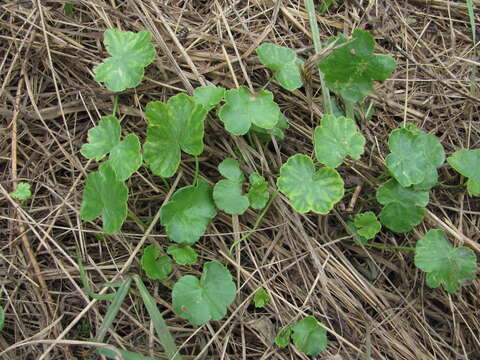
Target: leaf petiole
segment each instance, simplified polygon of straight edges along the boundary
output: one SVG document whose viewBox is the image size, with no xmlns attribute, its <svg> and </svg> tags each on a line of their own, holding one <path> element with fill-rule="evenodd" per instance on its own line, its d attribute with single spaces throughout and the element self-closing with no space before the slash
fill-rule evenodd
<svg viewBox="0 0 480 360">
<path fill-rule="evenodd" d="M 112 116 L 116 116 L 117 110 L 118 109 L 119 97 L 120 96 L 116 95 L 114 97 L 113 109 L 112 112 Z"/>
<path fill-rule="evenodd" d="M 194 157 L 195 159 L 195 172 L 193 184 L 195 186 L 197 186 L 199 175 L 199 160 L 198 156 L 195 155 Z"/>
<path fill-rule="evenodd" d="M 410 251 L 415 251 L 415 248 L 412 247 L 400 246 L 387 245 L 372 243 L 365 243 L 364 246 L 370 247 L 387 250 L 391 250 Z"/>
</svg>

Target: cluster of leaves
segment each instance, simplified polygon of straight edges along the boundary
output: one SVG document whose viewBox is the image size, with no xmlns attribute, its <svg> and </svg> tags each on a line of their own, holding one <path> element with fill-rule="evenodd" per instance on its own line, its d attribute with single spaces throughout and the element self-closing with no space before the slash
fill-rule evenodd
<svg viewBox="0 0 480 360">
<path fill-rule="evenodd" d="M 12 198 L 22 201 L 28 200 L 32 195 L 31 190 L 31 186 L 29 183 L 21 182 L 19 182 L 15 190 L 9 194 Z"/>
<path fill-rule="evenodd" d="M 327 343 L 327 337 L 325 327 L 312 316 L 308 316 L 291 325 L 284 328 L 278 333 L 275 339 L 275 343 L 280 347 L 285 347 L 289 345 L 292 340 L 293 344 L 307 355 L 314 356 L 326 349 Z"/>
</svg>

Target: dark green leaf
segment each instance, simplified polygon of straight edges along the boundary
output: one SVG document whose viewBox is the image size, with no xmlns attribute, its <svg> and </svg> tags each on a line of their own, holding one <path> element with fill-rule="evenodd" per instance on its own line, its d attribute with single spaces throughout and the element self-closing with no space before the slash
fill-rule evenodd
<svg viewBox="0 0 480 360">
<path fill-rule="evenodd" d="M 165 255 L 160 257 L 160 251 L 158 247 L 152 244 L 146 247 L 141 258 L 141 265 L 143 269 L 146 273 L 147 277 L 153 280 L 164 280 L 169 276 L 172 271 L 172 262 L 170 258 Z"/>
<path fill-rule="evenodd" d="M 369 211 L 361 214 L 356 215 L 353 223 L 357 233 L 361 236 L 368 240 L 374 238 L 377 233 L 381 230 L 381 225 L 376 216 L 373 212 Z"/>
<path fill-rule="evenodd" d="M 262 308 L 266 306 L 270 301 L 270 297 L 266 291 L 262 288 L 260 288 L 255 292 L 253 300 L 256 308 Z"/>
<path fill-rule="evenodd" d="M 263 209 L 268 202 L 270 196 L 268 190 L 268 184 L 263 176 L 255 172 L 249 176 L 249 180 L 250 186 L 247 194 L 250 204 L 251 208 L 258 210 Z"/>
<path fill-rule="evenodd" d="M 141 146 L 137 135 L 133 134 L 129 134 L 118 144 L 111 150 L 109 159 L 108 161 L 115 172 L 118 179 L 122 181 L 126 180 L 135 172 L 139 169 L 142 164 Z"/>
</svg>

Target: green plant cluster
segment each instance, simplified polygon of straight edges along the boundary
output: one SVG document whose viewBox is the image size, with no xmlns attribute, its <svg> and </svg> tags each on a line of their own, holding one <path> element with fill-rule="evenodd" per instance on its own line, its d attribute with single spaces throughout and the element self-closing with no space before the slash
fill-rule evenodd
<svg viewBox="0 0 480 360">
<path fill-rule="evenodd" d="M 147 104 L 145 114 L 148 123 L 146 139 L 142 146 L 136 134 L 122 135 L 121 125 L 115 114 L 102 117 L 98 125 L 88 132 L 88 143 L 81 148 L 81 154 L 100 163 L 97 170 L 88 174 L 80 214 L 83 220 L 90 221 L 101 215 L 104 231 L 111 234 L 120 230 L 128 214 L 128 189 L 126 182 L 143 164 L 154 174 L 165 179 L 175 175 L 181 163 L 182 152 L 194 157 L 197 167 L 192 184 L 176 190 L 160 211 L 160 222 L 173 244 L 165 251 L 154 243 L 144 249 L 141 264 L 148 278 L 166 283 L 176 266 L 170 256 L 181 266 L 195 264 L 198 258 L 193 246 L 203 236 L 219 210 L 232 215 L 240 215 L 249 209 L 267 211 L 272 198 L 267 180 L 257 172 L 248 175 L 248 186 L 239 161 L 228 157 L 217 166 L 222 178 L 212 186 L 199 175 L 199 157 L 204 149 L 204 129 L 208 114 L 217 115 L 227 132 L 234 136 L 257 134 L 261 136 L 283 138 L 288 123 L 270 91 L 262 90 L 252 94 L 247 88 L 225 89 L 213 85 L 196 88 L 192 95 L 180 94 L 171 97 L 166 103 L 155 101 Z M 313 142 L 317 162 L 305 154 L 295 154 L 282 164 L 276 182 L 277 190 L 286 196 L 294 210 L 300 213 L 328 214 L 345 195 L 344 182 L 337 169 L 347 157 L 355 161 L 362 156 L 366 141 L 355 121 L 365 104 L 364 99 L 374 89 L 373 82 L 386 80 L 395 68 L 396 62 L 391 56 L 374 54 L 375 42 L 371 33 L 356 29 L 349 40 L 343 35 L 328 40 L 335 47 L 319 63 L 325 87 L 325 114 L 314 131 Z M 370 211 L 356 215 L 348 225 L 348 229 L 361 244 L 369 246 L 382 226 L 399 233 L 410 231 L 423 220 L 430 189 L 438 183 L 437 169 L 445 163 L 445 153 L 440 142 L 434 135 L 423 132 L 411 124 L 392 131 L 388 143 L 390 153 L 384 162 L 390 178 L 376 190 L 376 199 L 383 207 L 378 216 Z M 223 318 L 235 298 L 236 288 L 228 268 L 216 261 L 205 262 L 200 278 L 187 273 L 172 285 L 173 311 L 196 326 Z M 104 42 L 111 57 L 95 68 L 95 78 L 114 92 L 137 86 L 143 77 L 145 67 L 153 61 L 155 53 L 149 32 L 143 31 L 137 33 L 106 30 Z M 434 288 L 443 284 L 448 293 L 457 291 L 461 285 L 476 277 L 476 258 L 472 250 L 465 247 L 453 248 L 440 230 L 430 230 L 417 244 L 415 250 L 415 266 L 427 273 L 427 285 Z M 259 61 L 273 71 L 273 79 L 286 90 L 293 91 L 303 86 L 301 71 L 303 63 L 293 50 L 266 42 L 257 48 Z M 316 355 L 327 346 L 326 328 L 311 315 L 282 330 L 275 341 L 280 346 L 286 346 L 291 342 L 308 355 Z M 480 150 L 462 149 L 448 158 L 448 163 L 468 179 L 466 185 L 470 195 L 480 195 Z M 254 295 L 255 307 L 267 306 L 270 300 L 268 293 L 261 288 Z M 330 97 L 328 89 L 344 101 L 343 108 Z"/>
</svg>

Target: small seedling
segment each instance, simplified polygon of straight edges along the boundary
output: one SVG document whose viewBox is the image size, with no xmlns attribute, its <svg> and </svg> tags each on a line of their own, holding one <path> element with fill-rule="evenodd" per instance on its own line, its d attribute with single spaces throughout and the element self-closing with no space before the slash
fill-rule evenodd
<svg viewBox="0 0 480 360">
<path fill-rule="evenodd" d="M 125 90 L 127 88 L 133 88 L 139 85 L 144 75 L 144 68 L 153 62 L 156 54 L 154 47 L 151 41 L 152 34 L 148 31 L 142 31 L 137 33 L 120 31 L 115 29 L 110 29 L 104 32 L 104 43 L 108 52 L 111 56 L 102 63 L 94 68 L 95 80 L 104 83 L 110 91 L 117 92 Z"/>
<path fill-rule="evenodd" d="M 254 295 L 253 301 L 256 308 L 262 308 L 269 304 L 270 300 L 270 297 L 266 290 L 262 288 L 261 288 L 257 290 Z"/>
<path fill-rule="evenodd" d="M 211 187 L 205 182 L 201 180 L 196 186 L 193 185 L 181 188 L 175 192 L 168 203 L 161 208 L 160 219 L 161 223 L 165 228 L 167 234 L 171 240 L 180 244 L 192 245 L 204 234 L 208 225 L 217 213 L 213 200 Z"/>
<path fill-rule="evenodd" d="M 184 318 L 194 325 L 200 325 L 212 320 L 220 320 L 226 315 L 227 307 L 233 302 L 236 292 L 236 288 L 231 275 L 227 268 L 218 262 L 212 261 L 204 264 L 202 275 L 200 279 L 192 275 L 187 275 L 180 278 L 175 284 L 172 291 L 173 307 L 175 313 Z"/>
<path fill-rule="evenodd" d="M 369 211 L 355 216 L 353 223 L 356 233 L 364 239 L 367 240 L 373 239 L 376 235 L 381 229 L 381 225 L 376 216 L 373 212 Z"/>
<path fill-rule="evenodd" d="M 428 231 L 426 235 L 418 241 L 415 250 L 415 266 L 427 273 L 426 284 L 431 288 L 436 288 L 443 284 L 447 292 L 454 293 L 465 283 L 474 280 L 477 270 L 476 255 L 469 247 L 462 246 L 455 249 L 446 238 L 443 230 L 433 229 Z"/>
<path fill-rule="evenodd" d="M 292 206 L 298 213 L 305 213 L 311 211 L 320 214 L 326 214 L 333 208 L 334 204 L 341 200 L 344 194 L 344 183 L 338 172 L 334 169 L 325 167 L 316 171 L 312 160 L 306 156 L 301 154 L 297 154 L 289 158 L 287 162 L 283 164 L 280 170 L 280 176 L 277 181 L 277 185 L 280 191 L 284 193 L 290 200 Z"/>
<path fill-rule="evenodd" d="M 325 328 L 312 316 L 308 316 L 294 324 L 282 329 L 276 337 L 274 342 L 280 347 L 287 347 L 291 339 L 296 347 L 307 355 L 314 356 L 326 349 L 327 343 L 327 337 Z"/>
<path fill-rule="evenodd" d="M 473 150 L 461 149 L 449 157 L 448 156 L 447 162 L 459 173 L 464 176 L 468 178 L 466 184 L 468 192 L 471 196 L 480 196 L 480 149 Z"/>
<path fill-rule="evenodd" d="M 32 195 L 31 191 L 31 187 L 30 183 L 20 182 L 17 186 L 15 190 L 9 194 L 12 198 L 22 201 L 24 201 L 30 199 Z"/>
<path fill-rule="evenodd" d="M 169 276 L 172 271 L 172 260 L 167 255 L 160 256 L 160 251 L 158 247 L 152 244 L 148 246 L 144 249 L 143 254 L 141 258 L 141 266 L 144 271 L 149 279 L 156 280 L 165 280 Z"/>
<path fill-rule="evenodd" d="M 358 160 L 364 151 L 365 139 L 363 135 L 358 131 L 354 120 L 344 117 L 336 117 L 332 115 L 324 115 L 321 120 L 321 125 L 316 127 L 314 135 L 315 153 L 318 161 L 328 167 L 335 168 L 339 166 L 347 155 L 354 159 Z"/>
<path fill-rule="evenodd" d="M 256 49 L 260 62 L 268 68 L 275 71 L 274 78 L 279 82 L 281 86 L 287 90 L 292 91 L 303 86 L 302 78 L 300 69 L 304 62 L 298 58 L 296 52 L 286 47 L 280 46 L 270 43 L 264 43 Z"/>
<path fill-rule="evenodd" d="M 188 265 L 195 264 L 197 261 L 198 255 L 192 247 L 186 246 L 173 245 L 168 247 L 167 253 L 173 257 L 177 264 L 182 265 Z"/>
</svg>

